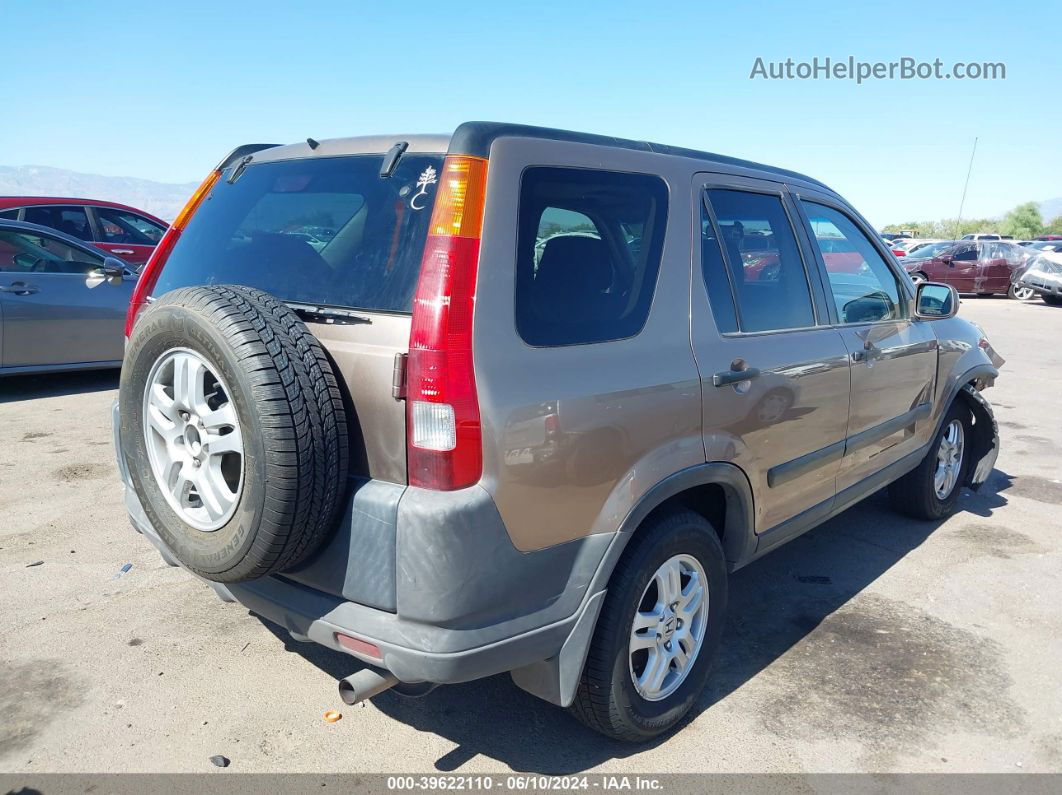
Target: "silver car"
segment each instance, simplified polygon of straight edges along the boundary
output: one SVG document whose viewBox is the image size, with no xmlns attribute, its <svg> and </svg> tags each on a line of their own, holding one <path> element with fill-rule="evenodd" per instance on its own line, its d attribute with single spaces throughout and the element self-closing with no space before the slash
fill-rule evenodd
<svg viewBox="0 0 1062 795">
<path fill-rule="evenodd" d="M 122 358 L 124 322 L 137 275 L 126 263 L 59 231 L 28 223 L 0 220 L 0 375 L 70 369 L 90 369 L 120 367 Z"/>
</svg>

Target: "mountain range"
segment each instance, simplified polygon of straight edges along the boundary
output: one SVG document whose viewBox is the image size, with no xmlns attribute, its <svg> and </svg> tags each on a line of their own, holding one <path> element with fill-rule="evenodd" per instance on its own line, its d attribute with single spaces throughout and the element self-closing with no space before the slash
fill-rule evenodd
<svg viewBox="0 0 1062 795">
<path fill-rule="evenodd" d="M 87 198 L 119 202 L 145 211 L 167 221 L 172 221 L 199 183 L 171 184 L 130 177 L 115 177 L 90 174 L 43 166 L 0 166 L 0 196 L 46 196 Z"/>
</svg>

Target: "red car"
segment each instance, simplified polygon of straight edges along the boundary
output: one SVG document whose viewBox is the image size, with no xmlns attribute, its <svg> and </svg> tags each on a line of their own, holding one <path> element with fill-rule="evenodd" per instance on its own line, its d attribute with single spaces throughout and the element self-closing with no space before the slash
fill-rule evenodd
<svg viewBox="0 0 1062 795">
<path fill-rule="evenodd" d="M 1014 281 L 1023 269 L 1028 255 L 1019 247 L 1006 241 L 974 241 L 962 240 L 937 251 L 934 256 L 925 258 L 914 256 L 907 257 L 904 266 L 915 282 L 927 281 L 940 282 L 954 286 L 960 292 L 986 295 L 1000 293 L 1022 298 L 1027 296 L 1019 293 Z"/>
<path fill-rule="evenodd" d="M 124 260 L 136 268 L 146 262 L 168 226 L 164 221 L 143 211 L 119 203 L 84 199 L 44 197 L 0 197 L 0 218 L 27 222 L 56 229 L 93 245 Z"/>
</svg>

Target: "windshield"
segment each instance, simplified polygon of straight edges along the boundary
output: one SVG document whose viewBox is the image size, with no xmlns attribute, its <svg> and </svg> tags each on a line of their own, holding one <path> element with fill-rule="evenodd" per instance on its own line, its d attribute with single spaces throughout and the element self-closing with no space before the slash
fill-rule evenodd
<svg viewBox="0 0 1062 795">
<path fill-rule="evenodd" d="M 942 252 L 954 244 L 949 241 L 943 242 L 929 243 L 919 246 L 909 251 L 909 256 L 919 258 L 928 258 L 933 257 Z"/>
<path fill-rule="evenodd" d="M 155 296 L 183 286 L 206 284 L 243 284 L 268 291 L 282 300 L 387 312 L 410 312 L 442 160 L 442 155 L 406 155 L 388 179 L 379 176 L 383 155 L 358 156 L 302 159 L 249 165 L 231 185 L 232 170 L 227 170 L 181 234 L 155 288 Z"/>
<path fill-rule="evenodd" d="M 1053 252 L 1056 251 L 1062 251 L 1062 241 L 1037 241 L 1028 245 L 1028 248 L 1043 251 Z"/>
</svg>

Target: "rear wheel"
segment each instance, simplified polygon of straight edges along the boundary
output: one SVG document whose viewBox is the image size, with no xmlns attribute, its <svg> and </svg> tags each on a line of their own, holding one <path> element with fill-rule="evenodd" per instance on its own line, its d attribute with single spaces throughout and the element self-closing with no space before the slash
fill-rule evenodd
<svg viewBox="0 0 1062 795">
<path fill-rule="evenodd" d="M 1047 304 L 1053 306 L 1062 306 L 1062 297 L 1058 296 L 1051 295 L 1045 294 L 1041 294 L 1042 300 Z"/>
<path fill-rule="evenodd" d="M 963 404 L 956 402 L 950 408 L 925 457 L 918 467 L 889 486 L 889 497 L 895 509 L 915 518 L 934 520 L 943 518 L 953 513 L 969 469 L 970 413 Z"/>
<path fill-rule="evenodd" d="M 633 742 L 646 741 L 674 727 L 688 712 L 703 690 L 723 627 L 727 595 L 725 558 L 716 532 L 704 518 L 688 510 L 675 510 L 650 517 L 638 532 L 613 575 L 571 711 L 585 724 L 608 737 Z"/>
<path fill-rule="evenodd" d="M 927 275 L 921 272 L 916 272 L 909 275 L 911 279 L 916 285 L 928 281 Z"/>
</svg>

